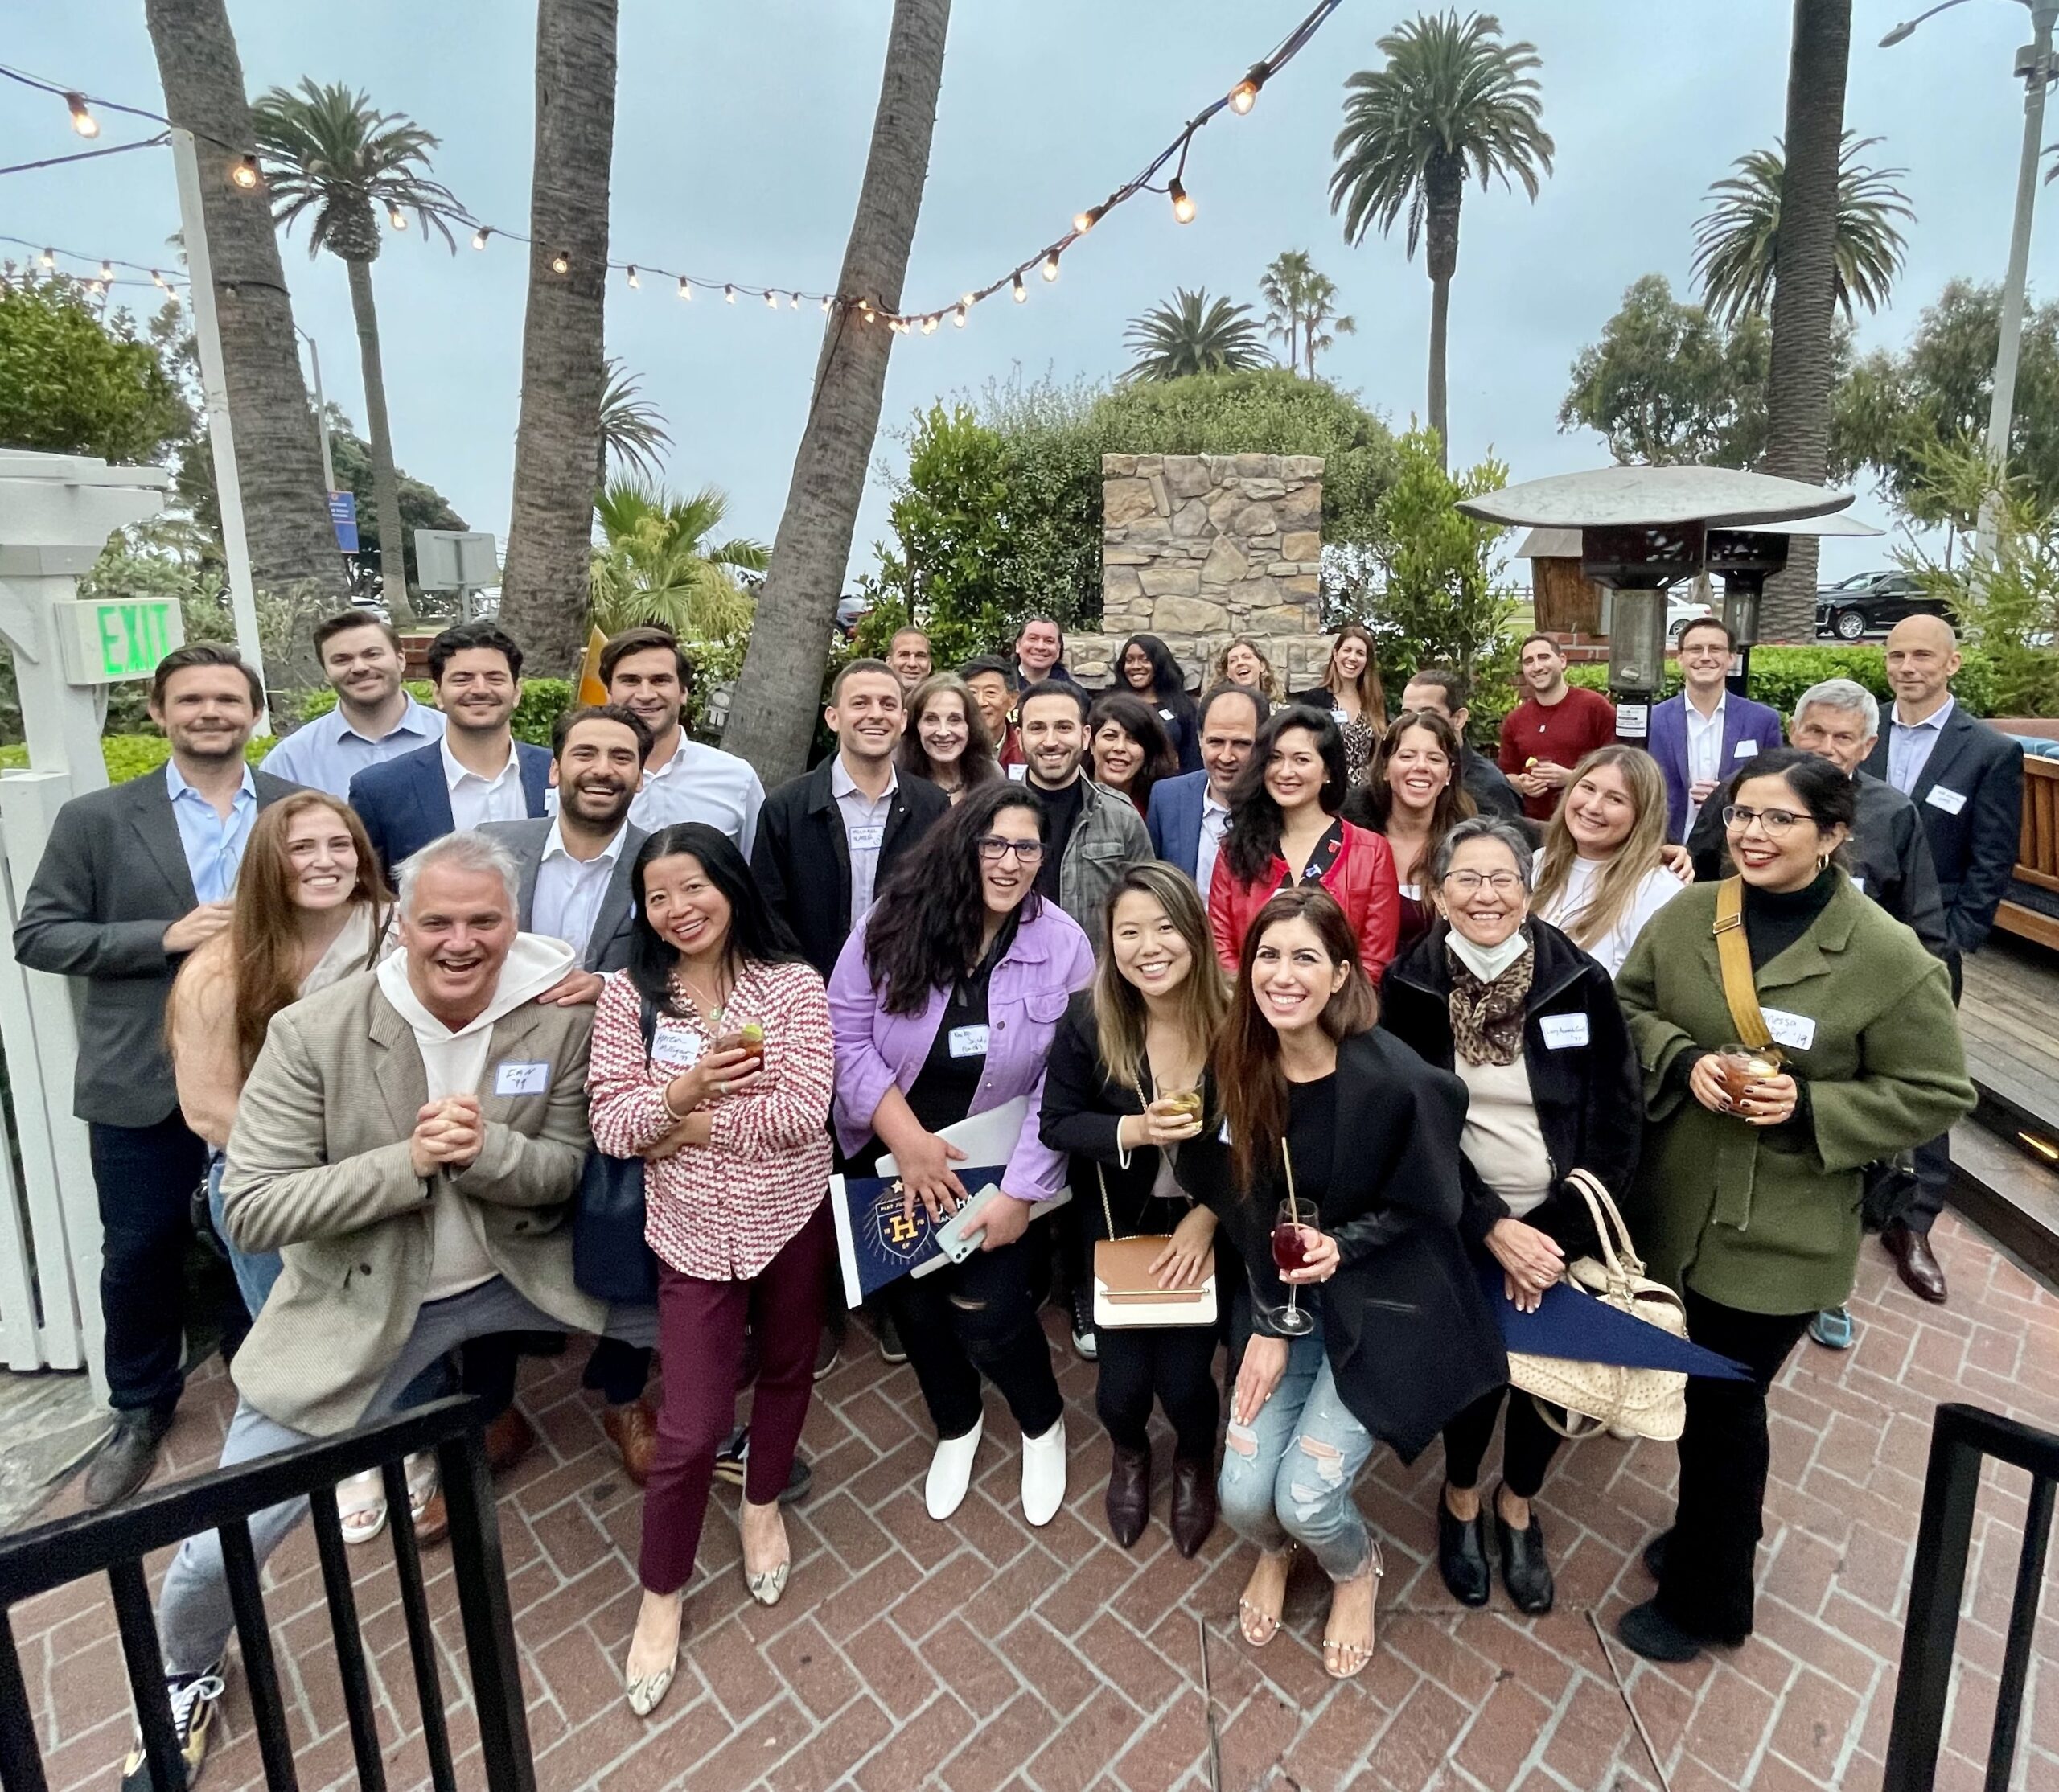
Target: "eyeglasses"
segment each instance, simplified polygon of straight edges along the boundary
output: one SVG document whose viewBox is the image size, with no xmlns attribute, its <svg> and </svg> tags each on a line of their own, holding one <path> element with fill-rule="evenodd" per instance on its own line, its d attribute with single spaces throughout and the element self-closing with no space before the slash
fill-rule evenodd
<svg viewBox="0 0 2059 1792">
<path fill-rule="evenodd" d="M 1720 813 L 1727 829 L 1741 833 L 1746 832 L 1753 822 L 1757 821 L 1768 837 L 1778 838 L 1786 836 L 1797 826 L 1813 818 L 1783 809 L 1756 810 L 1735 804 L 1726 806 Z"/>
<path fill-rule="evenodd" d="M 1445 880 L 1446 886 L 1460 894 L 1469 895 L 1476 894 L 1483 886 L 1492 890 L 1494 894 L 1505 897 L 1512 894 L 1521 887 L 1522 879 L 1514 872 L 1498 872 L 1484 874 L 1471 870 L 1460 870 L 1449 873 Z"/>
<path fill-rule="evenodd" d="M 1034 840 L 1019 840 L 991 835 L 980 837 L 976 843 L 982 861 L 997 865 L 1009 853 L 1013 853 L 1019 864 L 1028 865 L 1040 863 L 1045 850 L 1043 842 Z"/>
</svg>

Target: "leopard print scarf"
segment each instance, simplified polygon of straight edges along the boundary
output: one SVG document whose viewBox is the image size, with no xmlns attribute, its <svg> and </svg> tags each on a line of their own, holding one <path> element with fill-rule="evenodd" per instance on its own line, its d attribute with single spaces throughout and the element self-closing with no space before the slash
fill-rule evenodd
<svg viewBox="0 0 2059 1792">
<path fill-rule="evenodd" d="M 1527 947 L 1494 980 L 1483 982 L 1454 953 L 1451 955 L 1452 984 L 1448 1004 L 1455 1049 L 1465 1063 L 1506 1066 L 1513 1062 L 1522 1049 L 1527 998 L 1532 984 L 1535 960 L 1534 950 Z"/>
</svg>

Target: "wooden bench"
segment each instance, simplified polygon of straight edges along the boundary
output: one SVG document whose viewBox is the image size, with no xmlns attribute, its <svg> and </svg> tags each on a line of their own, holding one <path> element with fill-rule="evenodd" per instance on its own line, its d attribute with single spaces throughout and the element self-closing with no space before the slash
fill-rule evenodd
<svg viewBox="0 0 2059 1792">
<path fill-rule="evenodd" d="M 1995 924 L 1999 928 L 2049 948 L 2059 949 L 2059 917 L 2046 909 L 2059 910 L 2059 760 L 2029 754 L 2025 758 L 2022 821 L 2018 861 L 2014 868 L 2012 888 L 1999 906 Z M 2032 901 L 2016 900 L 2018 885 Z M 2030 906 L 2040 895 L 2045 900 Z"/>
</svg>

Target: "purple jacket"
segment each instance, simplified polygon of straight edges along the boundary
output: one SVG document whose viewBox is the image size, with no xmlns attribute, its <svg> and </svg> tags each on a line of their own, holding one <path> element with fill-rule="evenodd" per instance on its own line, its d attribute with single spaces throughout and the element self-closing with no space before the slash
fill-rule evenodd
<svg viewBox="0 0 2059 1792">
<path fill-rule="evenodd" d="M 1653 707 L 1648 750 L 1658 764 L 1667 794 L 1667 839 L 1677 842 L 1684 841 L 1690 797 L 1685 693 L 1681 692 Z M 1720 783 L 1742 767 L 1745 760 L 1757 752 L 1773 750 L 1784 745 L 1779 713 L 1769 707 L 1732 693 L 1726 699 L 1717 780 Z"/>
<path fill-rule="evenodd" d="M 1039 911 L 1021 923 L 1012 943 L 993 970 L 989 986 L 989 1047 L 985 1071 L 968 1112 L 984 1113 L 1021 1095 L 1029 1097 L 1028 1115 L 1005 1170 L 1006 1192 L 1026 1198 L 1044 1199 L 1066 1186 L 1066 1160 L 1042 1143 L 1039 1126 L 1047 1056 L 1071 993 L 1087 986 L 1094 972 L 1093 952 L 1082 929 L 1054 903 L 1034 898 Z M 883 1009 L 865 964 L 865 929 L 854 930 L 840 954 L 828 986 L 836 1059 L 836 1091 L 832 1113 L 839 1144 L 846 1154 L 857 1152 L 873 1135 L 872 1117 L 889 1088 L 910 1089 L 929 1054 L 949 993 L 935 988 L 919 1015 L 890 1015 Z"/>
</svg>

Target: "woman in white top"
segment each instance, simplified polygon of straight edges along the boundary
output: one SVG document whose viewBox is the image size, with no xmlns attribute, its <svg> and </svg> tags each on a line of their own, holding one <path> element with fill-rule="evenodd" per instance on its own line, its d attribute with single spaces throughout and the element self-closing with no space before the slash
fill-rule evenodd
<svg viewBox="0 0 2059 1792">
<path fill-rule="evenodd" d="M 1662 779 L 1655 760 L 1640 749 L 1612 744 L 1597 749 L 1580 762 L 1535 857 L 1532 912 L 1563 931 L 1614 977 L 1646 921 L 1684 886 L 1662 861 L 1667 808 Z"/>
</svg>

